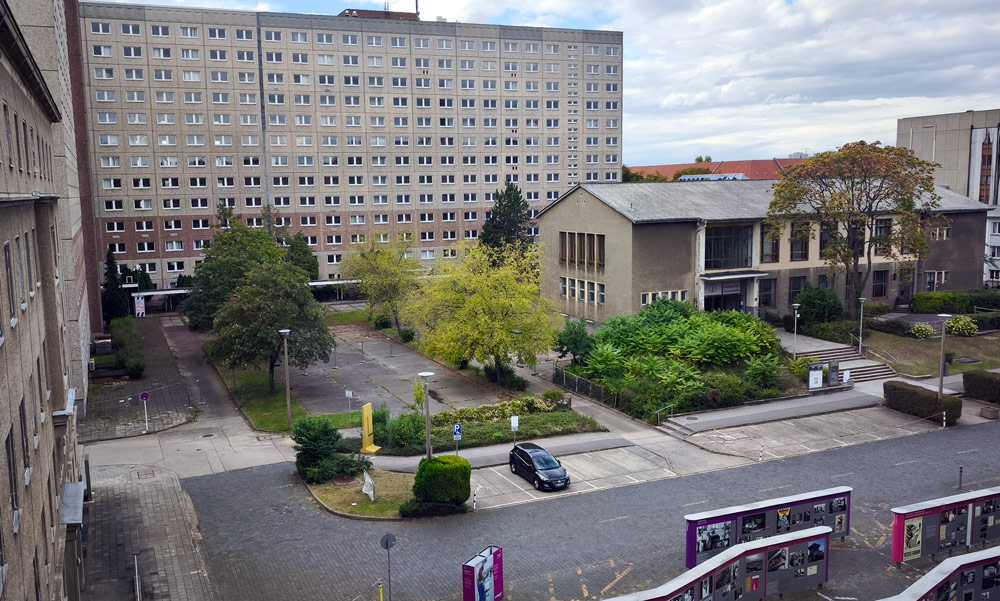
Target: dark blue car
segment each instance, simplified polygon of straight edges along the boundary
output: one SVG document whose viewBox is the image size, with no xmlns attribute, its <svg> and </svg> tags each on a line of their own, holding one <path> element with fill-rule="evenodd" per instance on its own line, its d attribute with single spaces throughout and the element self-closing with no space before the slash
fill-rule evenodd
<svg viewBox="0 0 1000 601">
<path fill-rule="evenodd" d="M 560 462 L 544 449 L 533 443 L 518 443 L 509 453 L 509 465 L 512 473 L 520 475 L 530 481 L 537 490 L 548 489 L 552 490 L 567 487 L 570 482 L 570 477 L 565 468 L 562 467 Z"/>
</svg>

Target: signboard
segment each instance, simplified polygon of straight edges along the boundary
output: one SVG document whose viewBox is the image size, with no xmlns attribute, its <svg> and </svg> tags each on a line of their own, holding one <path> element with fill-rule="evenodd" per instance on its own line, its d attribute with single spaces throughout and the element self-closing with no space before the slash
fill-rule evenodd
<svg viewBox="0 0 1000 601">
<path fill-rule="evenodd" d="M 366 470 L 363 471 L 364 482 L 362 490 L 363 493 L 368 495 L 371 501 L 374 502 L 375 500 L 375 485 L 373 480 L 370 476 Z"/>
<path fill-rule="evenodd" d="M 517 432 L 518 430 L 518 416 L 514 415 L 516 416 L 511 416 L 511 428 L 513 432 Z"/>
<path fill-rule="evenodd" d="M 759 601 L 770 595 L 780 595 L 811 587 L 817 587 L 828 581 L 831 527 L 818 526 L 765 539 L 738 544 L 672 580 L 656 588 L 615 598 L 607 601 Z"/>
<path fill-rule="evenodd" d="M 822 388 L 823 384 L 823 363 L 809 363 L 809 380 L 808 387 L 810 390 Z"/>
<path fill-rule="evenodd" d="M 345 395 L 347 399 L 351 399 L 353 396 L 353 394 L 351 390 L 345 390 Z"/>
<path fill-rule="evenodd" d="M 741 290 L 741 286 L 739 281 L 725 281 L 722 285 L 722 294 L 725 295 L 736 294 L 740 294 Z"/>
<path fill-rule="evenodd" d="M 373 438 L 373 411 L 371 403 L 366 403 L 362 408 L 362 447 L 361 452 L 367 454 L 374 454 L 382 447 L 374 445 Z"/>
<path fill-rule="evenodd" d="M 463 601 L 501 601 L 504 595 L 503 586 L 503 556 L 501 547 L 491 545 L 462 565 Z"/>
<path fill-rule="evenodd" d="M 135 304 L 135 317 L 140 318 L 145 317 L 145 296 L 134 296 Z"/>
<path fill-rule="evenodd" d="M 1000 591 L 1000 546 L 944 560 L 900 594 L 881 601 L 922 601 L 928 599 L 932 601 L 960 599 L 974 601 L 989 600 L 992 594 Z"/>
<path fill-rule="evenodd" d="M 941 498 L 901 507 L 893 508 L 892 560 L 896 562 L 908 561 L 959 547 L 966 547 L 1000 538 L 1000 486 Z"/>
<path fill-rule="evenodd" d="M 461 424 L 453 424 L 453 441 L 460 441 L 462 438 L 462 428 Z"/>
<path fill-rule="evenodd" d="M 819 526 L 829 527 L 835 536 L 845 537 L 850 531 L 850 514 L 852 487 L 836 487 L 828 489 L 694 514 L 686 515 L 687 528 L 686 567 L 692 568 L 735 545 Z"/>
<path fill-rule="evenodd" d="M 723 294 L 723 287 L 721 282 L 706 281 L 704 284 L 704 296 L 715 296 Z"/>
<path fill-rule="evenodd" d="M 149 392 L 144 391 L 140 393 L 139 397 L 141 401 L 145 403 L 149 400 L 150 396 Z"/>
</svg>

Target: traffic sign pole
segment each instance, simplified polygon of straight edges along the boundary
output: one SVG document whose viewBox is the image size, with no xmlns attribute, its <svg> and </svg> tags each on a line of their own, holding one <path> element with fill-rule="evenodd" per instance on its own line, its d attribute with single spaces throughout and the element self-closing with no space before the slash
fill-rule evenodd
<svg viewBox="0 0 1000 601">
<path fill-rule="evenodd" d="M 145 425 L 145 429 L 142 434 L 147 434 L 149 430 L 148 413 L 148 409 L 147 402 L 150 397 L 149 392 L 143 391 L 145 392 L 140 393 L 139 397 L 143 404 L 144 409 Z"/>
<path fill-rule="evenodd" d="M 453 438 L 455 443 L 456 453 L 456 457 L 458 454 L 458 443 L 462 437 L 462 427 L 460 423 L 453 424 Z"/>
</svg>

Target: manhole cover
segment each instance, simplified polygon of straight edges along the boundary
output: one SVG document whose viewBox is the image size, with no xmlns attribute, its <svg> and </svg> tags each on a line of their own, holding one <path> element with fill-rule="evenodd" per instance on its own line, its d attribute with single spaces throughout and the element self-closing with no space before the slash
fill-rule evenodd
<svg viewBox="0 0 1000 601">
<path fill-rule="evenodd" d="M 152 470 L 145 470 L 136 472 L 137 479 L 147 479 L 155 477 L 155 472 Z"/>
<path fill-rule="evenodd" d="M 696 417 L 687 417 L 686 419 L 689 421 L 697 421 L 698 418 Z"/>
<path fill-rule="evenodd" d="M 969 357 L 962 357 L 954 360 L 959 363 L 966 364 L 977 364 L 983 362 L 977 359 Z"/>
</svg>

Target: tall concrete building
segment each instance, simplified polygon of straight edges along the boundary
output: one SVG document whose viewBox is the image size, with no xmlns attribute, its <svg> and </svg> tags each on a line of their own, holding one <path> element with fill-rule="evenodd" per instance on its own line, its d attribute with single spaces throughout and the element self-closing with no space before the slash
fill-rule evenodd
<svg viewBox="0 0 1000 601">
<path fill-rule="evenodd" d="M 984 274 L 984 284 L 991 287 L 1000 287 L 1000 212 L 996 208 L 1000 191 L 1000 172 L 998 168 L 1000 121 L 1000 109 L 913 117 L 898 120 L 896 145 L 912 149 L 919 158 L 940 164 L 935 174 L 936 183 L 994 208 L 987 215 Z"/>
<path fill-rule="evenodd" d="M 0 594 L 9 599 L 79 599 L 83 580 L 82 528 L 84 489 L 78 460 L 75 427 L 76 406 L 86 398 L 90 332 L 81 212 L 78 190 L 66 20 L 62 1 L 0 0 L 0 195 L 0 437 L 4 439 L 0 494 L 10 500 L 0 505 Z"/>
<path fill-rule="evenodd" d="M 291 233 L 302 232 L 320 260 L 320 278 L 337 278 L 340 261 L 351 246 L 368 238 L 413 233 L 417 257 L 428 262 L 451 255 L 453 242 L 477 238 L 498 190 L 509 180 L 520 186 L 530 205 L 540 209 L 579 182 L 614 182 L 620 178 L 622 115 L 622 33 L 419 21 L 415 14 L 352 10 L 332 16 L 87 3 L 80 5 L 87 126 L 77 130 L 89 139 L 96 244 L 88 259 L 96 267 L 111 247 L 120 263 L 146 270 L 159 288 L 172 286 L 180 274 L 191 274 L 211 240 L 217 207 L 223 204 L 253 227 L 286 226 Z M 274 224 L 264 223 L 268 204 L 272 206 Z"/>
</svg>

